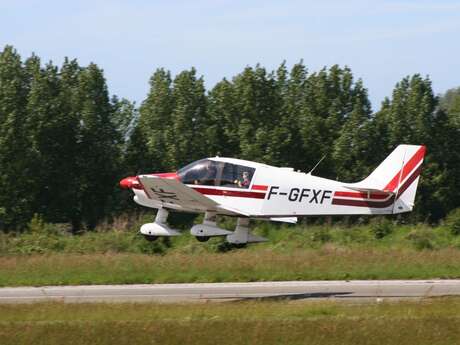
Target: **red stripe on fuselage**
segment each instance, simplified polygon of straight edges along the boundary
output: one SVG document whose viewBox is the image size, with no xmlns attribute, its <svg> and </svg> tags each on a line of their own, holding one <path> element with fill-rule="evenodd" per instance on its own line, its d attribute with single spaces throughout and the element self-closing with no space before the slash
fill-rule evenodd
<svg viewBox="0 0 460 345">
<path fill-rule="evenodd" d="M 251 189 L 254 190 L 266 191 L 268 188 L 268 186 L 264 185 L 253 185 Z"/>
<path fill-rule="evenodd" d="M 202 194 L 207 195 L 225 196 L 234 197 L 252 198 L 259 199 L 264 199 L 266 194 L 257 192 L 245 191 L 227 190 L 208 188 L 192 187 L 193 189 Z"/>
<path fill-rule="evenodd" d="M 393 178 L 387 185 L 384 189 L 392 192 L 396 190 L 400 182 L 404 181 L 410 172 L 422 161 L 426 151 L 426 146 L 421 146 L 415 154 Z"/>
</svg>

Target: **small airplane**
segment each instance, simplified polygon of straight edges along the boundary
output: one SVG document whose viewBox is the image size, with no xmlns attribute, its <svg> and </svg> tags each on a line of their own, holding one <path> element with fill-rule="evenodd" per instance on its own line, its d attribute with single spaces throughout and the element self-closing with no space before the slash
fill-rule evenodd
<svg viewBox="0 0 460 345">
<path fill-rule="evenodd" d="M 425 146 L 409 145 L 399 145 L 368 177 L 358 183 L 346 183 L 314 176 L 312 172 L 304 173 L 291 168 L 279 167 L 238 159 L 217 157 L 198 160 L 184 167 L 176 172 L 147 174 L 125 178 L 119 182 L 123 189 L 131 189 L 134 193 L 134 201 L 142 206 L 158 209 L 154 222 L 142 225 L 139 232 L 151 241 L 164 236 L 177 236 L 182 233 L 166 225 L 169 211 L 204 213 L 204 222 L 191 227 L 191 234 L 203 243 L 213 236 L 224 236 L 229 243 L 241 247 L 249 243 L 266 241 L 266 239 L 251 233 L 249 226 L 250 219 L 261 219 L 292 223 L 296 223 L 299 216 L 337 215 L 381 215 L 408 212 L 413 209 L 415 196 L 422 164 L 426 150 Z M 238 217 L 235 232 L 218 227 L 216 221 L 217 215 Z"/>
</svg>

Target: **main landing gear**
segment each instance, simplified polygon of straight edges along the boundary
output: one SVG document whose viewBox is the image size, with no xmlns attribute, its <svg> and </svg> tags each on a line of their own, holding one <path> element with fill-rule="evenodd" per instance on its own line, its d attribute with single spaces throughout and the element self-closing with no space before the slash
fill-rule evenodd
<svg viewBox="0 0 460 345">
<path fill-rule="evenodd" d="M 249 226 L 250 218 L 237 218 L 237 225 L 234 232 L 226 236 L 226 241 L 236 246 L 237 248 L 243 246 L 243 247 L 248 243 L 255 243 L 264 242 L 268 240 L 263 237 L 255 235 L 250 232 Z"/>
<path fill-rule="evenodd" d="M 267 241 L 266 238 L 252 234 L 249 228 L 249 218 L 238 218 L 236 227 L 234 232 L 220 228 L 217 225 L 215 212 L 206 212 L 203 223 L 195 225 L 191 228 L 190 232 L 199 242 L 206 242 L 212 237 L 225 236 L 227 242 L 237 248 L 241 248 L 245 246 L 249 243 L 255 243 Z M 160 237 L 167 237 L 180 235 L 179 231 L 169 228 L 167 224 L 168 211 L 166 209 L 160 208 L 155 219 L 154 223 L 149 223 L 142 225 L 140 231 L 148 241 L 153 241 Z"/>
<path fill-rule="evenodd" d="M 217 217 L 215 212 L 206 212 L 205 214 L 203 223 L 195 225 L 191 228 L 190 233 L 195 236 L 198 241 L 202 242 L 206 242 L 212 237 L 221 236 L 225 236 L 233 233 L 229 230 L 223 229 L 218 227 L 216 221 L 217 221 Z"/>
<path fill-rule="evenodd" d="M 211 236 L 196 236 L 196 239 L 200 242 L 205 242 L 209 241 L 210 237 Z"/>
<path fill-rule="evenodd" d="M 211 237 L 226 236 L 226 241 L 238 248 L 244 247 L 248 243 L 264 242 L 266 239 L 262 237 L 254 235 L 250 232 L 249 225 L 249 218 L 238 218 L 236 228 L 234 232 L 224 229 L 218 227 L 216 223 L 216 212 L 206 212 L 204 220 L 202 224 L 198 224 L 192 227 L 191 234 L 195 236 L 199 242 L 206 242 Z"/>
</svg>

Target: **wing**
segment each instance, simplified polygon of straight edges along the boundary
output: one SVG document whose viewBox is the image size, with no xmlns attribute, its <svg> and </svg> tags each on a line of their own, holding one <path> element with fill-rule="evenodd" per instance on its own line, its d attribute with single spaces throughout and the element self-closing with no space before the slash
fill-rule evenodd
<svg viewBox="0 0 460 345">
<path fill-rule="evenodd" d="M 247 215 L 242 212 L 235 209 L 230 209 L 222 206 L 213 200 L 207 197 L 178 181 L 174 179 L 164 178 L 152 175 L 140 175 L 138 178 L 143 187 L 145 192 L 149 198 L 161 203 L 166 207 L 173 205 L 176 209 L 178 207 L 186 211 L 198 212 L 213 211 L 220 212 L 224 211 L 226 214 L 239 215 Z"/>
</svg>

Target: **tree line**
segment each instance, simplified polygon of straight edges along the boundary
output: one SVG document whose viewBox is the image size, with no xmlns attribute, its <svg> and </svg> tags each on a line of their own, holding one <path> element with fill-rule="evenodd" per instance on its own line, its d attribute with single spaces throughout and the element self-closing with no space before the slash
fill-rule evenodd
<svg viewBox="0 0 460 345">
<path fill-rule="evenodd" d="M 150 79 L 150 89 L 146 98 L 139 107 L 129 100 L 110 95 L 102 69 L 95 64 L 80 66 L 77 60 L 65 59 L 61 66 L 43 62 L 35 54 L 24 60 L 11 45 L 0 51 L 0 230 L 22 229 L 36 213 L 46 221 L 71 223 L 74 230 L 94 228 L 100 221 L 136 208 L 127 193 L 121 193 L 117 184 L 120 178 L 142 172 L 173 171 L 190 162 L 208 156 L 229 156 L 308 171 L 325 155 L 324 160 L 315 171 L 317 175 L 349 182 L 360 180 L 368 174 L 400 143 L 425 144 L 428 149 L 421 180 L 415 211 L 409 216 L 412 221 L 438 221 L 452 209 L 460 206 L 460 89 L 450 91 L 441 97 L 435 95 L 429 78 L 417 74 L 406 77 L 396 84 L 391 97 L 384 100 L 378 111 L 373 112 L 366 89 L 361 79 L 356 79 L 349 68 L 336 65 L 311 73 L 302 61 L 288 68 L 284 62 L 273 72 L 259 65 L 248 67 L 229 80 L 225 78 L 207 92 L 203 79 L 193 67 L 174 76 L 164 68 L 156 69 Z"/>
</svg>

